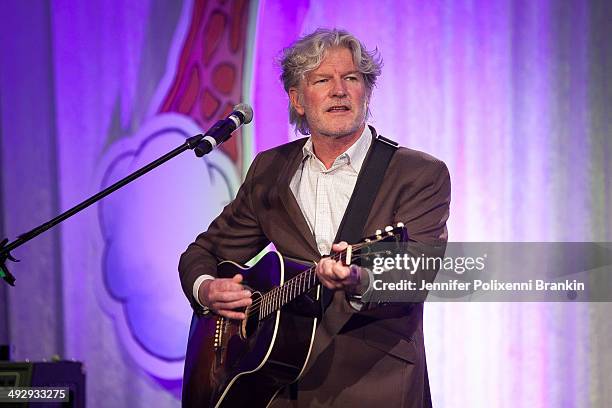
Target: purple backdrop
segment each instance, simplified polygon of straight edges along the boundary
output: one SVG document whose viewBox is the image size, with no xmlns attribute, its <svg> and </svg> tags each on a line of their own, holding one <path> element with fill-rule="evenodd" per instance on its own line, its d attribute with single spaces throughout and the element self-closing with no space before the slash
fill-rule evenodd
<svg viewBox="0 0 612 408">
<path fill-rule="evenodd" d="M 452 241 L 612 241 L 612 131 L 610 123 L 612 10 L 607 1 L 352 1 L 332 2 L 264 0 L 248 4 L 243 77 L 239 94 L 255 108 L 255 118 L 239 147 L 245 158 L 219 152 L 201 161 L 187 153 L 15 252 L 23 261 L 13 267 L 18 287 L 0 290 L 0 340 L 14 344 L 16 359 L 45 359 L 56 353 L 86 362 L 89 406 L 179 406 L 177 396 L 190 311 L 181 292 L 176 271 L 179 254 L 196 233 L 203 230 L 235 192 L 251 154 L 295 138 L 287 124 L 287 99 L 278 80 L 277 53 L 297 36 L 320 26 L 347 28 L 371 47 L 378 47 L 384 59 L 383 74 L 372 101 L 372 122 L 380 133 L 410 147 L 429 152 L 448 163 L 454 185 L 449 230 Z M 2 2 L 0 34 L 0 235 L 12 238 L 61 212 L 200 130 L 199 122 L 184 112 L 159 113 L 163 98 L 169 94 L 192 17 L 218 9 L 230 15 L 241 2 L 133 2 L 93 0 L 86 2 Z M 472 407 L 609 406 L 612 402 L 612 329 L 610 304 L 431 304 L 426 305 L 425 331 L 433 399 L 437 407 Z"/>
</svg>

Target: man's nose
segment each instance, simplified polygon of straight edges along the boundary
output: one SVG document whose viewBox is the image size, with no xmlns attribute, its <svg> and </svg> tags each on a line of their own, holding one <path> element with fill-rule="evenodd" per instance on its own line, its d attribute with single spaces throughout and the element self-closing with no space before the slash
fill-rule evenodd
<svg viewBox="0 0 612 408">
<path fill-rule="evenodd" d="M 344 97 L 347 95 L 345 82 L 340 78 L 333 79 L 332 96 L 337 97 Z"/>
</svg>

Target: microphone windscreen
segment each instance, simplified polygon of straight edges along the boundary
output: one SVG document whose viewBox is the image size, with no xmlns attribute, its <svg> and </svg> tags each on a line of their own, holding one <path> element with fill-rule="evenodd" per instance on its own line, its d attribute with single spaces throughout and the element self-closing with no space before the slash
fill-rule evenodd
<svg viewBox="0 0 612 408">
<path fill-rule="evenodd" d="M 243 124 L 247 124 L 251 122 L 253 117 L 253 110 L 251 106 L 247 104 L 243 103 L 236 105 L 233 108 L 234 111 L 238 111 L 242 113 L 245 119 Z"/>
</svg>

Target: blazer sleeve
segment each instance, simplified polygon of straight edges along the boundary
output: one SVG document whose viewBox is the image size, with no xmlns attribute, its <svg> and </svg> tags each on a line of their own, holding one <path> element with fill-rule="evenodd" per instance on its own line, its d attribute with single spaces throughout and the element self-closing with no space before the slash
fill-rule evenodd
<svg viewBox="0 0 612 408">
<path fill-rule="evenodd" d="M 205 275 L 217 276 L 217 264 L 223 260 L 232 260 L 239 263 L 245 263 L 259 253 L 269 242 L 262 230 L 254 207 L 253 188 L 257 181 L 257 166 L 260 160 L 259 154 L 253 162 L 234 200 L 224 208 L 220 215 L 212 221 L 207 231 L 199 234 L 195 241 L 189 245 L 186 251 L 181 255 L 178 268 L 182 288 L 193 308 L 197 311 L 201 308 L 193 296 L 193 285 L 198 276 Z"/>
<path fill-rule="evenodd" d="M 451 194 L 451 186 L 449 172 L 445 163 L 434 158 L 423 170 L 414 183 L 413 188 L 405 189 L 399 200 L 397 207 L 396 219 L 404 223 L 409 234 L 409 240 L 432 246 L 445 245 L 448 239 L 446 223 L 449 217 Z"/>
<path fill-rule="evenodd" d="M 396 204 L 394 222 L 403 222 L 408 232 L 410 242 L 406 248 L 407 252 L 418 258 L 422 254 L 428 257 L 444 257 L 448 235 L 446 224 L 449 217 L 451 194 L 450 176 L 447 167 L 442 161 L 431 158 L 411 184 L 403 189 Z M 363 299 L 366 303 L 362 311 L 373 315 L 381 314 L 383 318 L 384 312 L 380 306 L 407 306 L 405 302 L 424 302 L 423 292 L 419 292 L 414 298 L 399 300 L 389 303 L 389 299 L 383 298 L 381 292 L 371 290 Z M 384 272 L 391 275 L 388 281 L 399 282 L 405 277 L 405 271 L 392 271 Z M 418 273 L 419 278 L 434 279 L 437 271 L 421 270 Z"/>
</svg>

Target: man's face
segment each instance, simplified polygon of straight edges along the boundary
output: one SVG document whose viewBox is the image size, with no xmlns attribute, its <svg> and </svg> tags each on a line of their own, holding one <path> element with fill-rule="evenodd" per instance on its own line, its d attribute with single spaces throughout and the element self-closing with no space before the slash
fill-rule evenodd
<svg viewBox="0 0 612 408">
<path fill-rule="evenodd" d="M 330 48 L 327 52 L 320 66 L 316 69 L 306 74 L 298 88 L 290 88 L 289 93 L 291 102 L 298 114 L 305 115 L 312 135 L 315 136 L 340 137 L 352 135 L 362 131 L 365 124 L 368 98 L 363 76 L 358 70 L 353 61 L 352 54 L 347 48 Z"/>
</svg>

